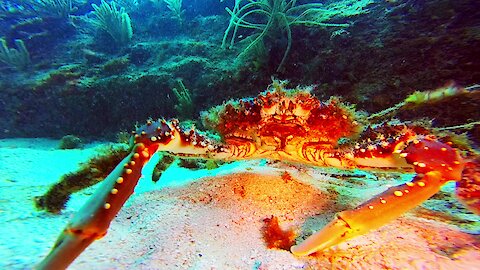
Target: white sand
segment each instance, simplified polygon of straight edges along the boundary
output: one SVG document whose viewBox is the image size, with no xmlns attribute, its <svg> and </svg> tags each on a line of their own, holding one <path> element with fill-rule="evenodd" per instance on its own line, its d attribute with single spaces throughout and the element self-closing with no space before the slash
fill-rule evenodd
<svg viewBox="0 0 480 270">
<path fill-rule="evenodd" d="M 480 218 L 466 211 L 450 195 L 452 185 L 446 186 L 445 191 L 405 216 L 379 229 L 313 256 L 299 258 L 286 251 L 267 249 L 262 238 L 263 219 L 275 214 L 283 227 L 297 228 L 301 238 L 319 229 L 332 218 L 335 212 L 351 208 L 387 187 L 398 183 L 399 176 L 407 179 L 408 175 L 363 173 L 356 171 L 354 177 L 339 177 L 340 171 L 328 171 L 331 175 L 322 170 L 276 163 L 266 165 L 261 160 L 227 165 L 215 170 L 191 171 L 174 166 L 165 173 L 158 184 L 151 183 L 149 173 L 154 162 L 146 169 L 135 194 L 114 220 L 107 236 L 91 245 L 74 263 L 69 269 L 457 269 L 480 269 Z M 95 152 L 93 146 L 82 150 L 56 150 L 57 142 L 43 139 L 17 139 L 12 140 L 0 140 L 0 243 L 0 269 L 30 269 L 47 253 L 70 216 L 78 209 L 93 189 L 89 189 L 74 196 L 67 208 L 60 216 L 35 211 L 32 198 L 42 194 L 65 173 L 73 170 Z M 294 179 L 286 181 L 279 176 L 286 171 L 290 172 Z"/>
</svg>

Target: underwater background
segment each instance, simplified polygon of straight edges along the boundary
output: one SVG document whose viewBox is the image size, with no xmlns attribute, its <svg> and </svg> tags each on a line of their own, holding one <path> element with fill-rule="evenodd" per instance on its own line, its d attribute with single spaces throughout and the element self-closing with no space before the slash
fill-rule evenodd
<svg viewBox="0 0 480 270">
<path fill-rule="evenodd" d="M 434 89 L 453 81 L 465 87 L 479 83 L 480 47 L 479 32 L 480 10 L 478 1 L 323 1 L 332 12 L 321 21 L 326 25 L 290 24 L 291 38 L 289 39 L 284 26 L 275 27 L 257 44 L 245 52 L 245 48 L 259 35 L 259 30 L 240 27 L 234 36 L 233 30 L 227 31 L 231 15 L 224 8 L 233 9 L 234 1 L 183 1 L 180 11 L 171 11 L 163 1 L 125 1 L 116 3 L 117 11 L 122 7 L 130 19 L 131 37 L 113 37 L 120 29 L 106 30 L 95 14 L 91 4 L 100 5 L 100 1 L 71 1 L 72 7 L 65 10 L 47 5 L 50 1 L 38 1 L 46 4 L 34 5 L 35 1 L 2 1 L 0 33 L 9 48 L 15 48 L 15 40 L 22 40 L 29 55 L 29 59 L 10 62 L 2 60 L 0 79 L 0 113 L 1 137 L 61 137 L 67 134 L 90 138 L 112 138 L 121 130 L 131 130 L 134 122 L 142 122 L 149 117 L 180 117 L 186 119 L 197 117 L 198 112 L 229 99 L 253 96 L 266 89 L 272 77 L 289 80 L 292 85 L 316 85 L 313 93 L 323 100 L 337 94 L 360 109 L 374 112 L 393 106 L 416 90 L 422 91 Z M 479 119 L 478 95 L 425 110 L 400 114 L 399 118 L 429 117 L 438 126 L 452 126 Z M 178 80 L 182 81 L 193 101 L 188 110 L 174 109 L 180 102 L 171 89 L 178 88 Z M 469 131 L 470 138 L 479 143 L 479 125 Z M 264 23 L 265 17 L 249 18 Z M 314 1 L 297 1 L 297 5 Z M 461 114 L 457 109 L 461 104 L 463 108 Z M 283 62 L 288 45 L 290 48 Z"/>
<path fill-rule="evenodd" d="M 1 0 L 0 5 L 0 169 L 0 215 L 0 269 L 32 269 L 49 251 L 65 224 L 98 186 L 89 187 L 102 180 L 125 155 L 130 133 L 137 125 L 151 118 L 177 118 L 201 130 L 206 128 L 199 119 L 201 112 L 230 100 L 256 96 L 276 80 L 287 80 L 289 88 L 312 85 L 312 94 L 322 101 L 334 96 L 368 114 L 396 108 L 394 117 L 398 122 L 419 123 L 453 139 L 465 155 L 480 164 L 480 2 L 476 0 L 341 0 L 337 1 L 303 0 L 116 0 L 112 1 L 70 0 Z M 413 174 L 315 169 L 261 160 L 226 164 L 156 158 L 173 166 L 157 169 L 153 163 L 147 168 L 133 197 L 115 220 L 105 239 L 95 242 L 70 269 L 453 269 L 480 269 L 480 217 L 455 199 L 455 183 L 450 183 L 441 192 L 406 216 L 351 244 L 312 258 L 300 259 L 283 250 L 279 254 L 266 247 L 260 233 L 267 217 L 276 216 L 285 227 L 303 227 L 308 233 L 321 227 L 337 212 L 354 207 L 390 186 L 408 181 Z M 464 89 L 460 93 L 411 108 L 396 107 L 417 92 L 454 87 Z M 473 174 L 479 187 L 475 199 L 480 200 L 480 168 Z M 308 193 L 323 203 L 305 202 L 300 199 Z M 276 194 L 268 185 L 282 186 L 284 191 Z M 260 234 L 256 242 L 246 241 L 250 234 Z M 67 180 L 69 173 L 83 171 Z M 263 174 L 262 184 L 254 182 Z M 261 7 L 276 11 L 269 14 Z M 302 225 L 310 216 L 317 216 Z"/>
</svg>

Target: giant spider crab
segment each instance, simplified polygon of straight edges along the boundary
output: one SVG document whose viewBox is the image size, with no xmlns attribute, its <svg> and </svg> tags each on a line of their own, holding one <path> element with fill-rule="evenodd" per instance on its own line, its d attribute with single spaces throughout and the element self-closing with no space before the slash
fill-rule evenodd
<svg viewBox="0 0 480 270">
<path fill-rule="evenodd" d="M 106 234 L 112 220 L 133 192 L 140 177 L 142 168 L 156 152 L 164 152 L 184 158 L 198 158 L 231 161 L 249 159 L 271 159 L 312 165 L 322 167 L 330 166 L 347 169 L 359 168 L 366 169 L 393 169 L 417 172 L 412 180 L 404 184 L 390 188 L 352 210 L 340 212 L 331 222 L 299 244 L 291 247 L 293 255 L 304 256 L 322 250 L 379 227 L 398 217 L 434 195 L 447 181 L 461 181 L 466 162 L 448 140 L 444 142 L 423 127 L 397 123 L 369 124 L 366 117 L 359 117 L 352 108 L 333 98 L 326 102 L 321 102 L 310 94 L 310 88 L 285 89 L 283 82 L 274 81 L 267 91 L 254 98 L 231 101 L 211 109 L 202 114 L 204 125 L 219 133 L 221 139 L 206 133 L 182 128 L 178 120 L 149 120 L 133 132 L 130 154 L 110 173 L 97 190 L 66 226 L 48 255 L 39 265 L 39 269 L 64 269 L 93 242 Z M 422 99 L 442 98 L 465 90 L 450 87 L 422 95 Z M 474 183 L 477 194 L 480 190 L 478 183 Z"/>
</svg>

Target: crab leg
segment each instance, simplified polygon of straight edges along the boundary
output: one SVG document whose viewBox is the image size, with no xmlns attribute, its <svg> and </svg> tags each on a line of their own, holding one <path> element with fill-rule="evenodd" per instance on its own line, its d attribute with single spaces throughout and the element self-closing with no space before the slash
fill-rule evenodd
<svg viewBox="0 0 480 270">
<path fill-rule="evenodd" d="M 110 223 L 132 193 L 141 175 L 141 170 L 144 164 L 148 161 L 158 145 L 147 148 L 141 143 L 134 146 L 132 151 L 109 175 L 102 183 L 100 188 L 96 191 L 79 211 L 75 215 L 58 238 L 52 249 L 45 259 L 37 266 L 37 269 L 64 269 L 94 241 L 103 237 L 106 233 Z"/>
<path fill-rule="evenodd" d="M 366 233 L 371 230 L 378 228 L 384 225 L 425 201 L 439 191 L 442 185 L 451 180 L 460 181 L 463 163 L 456 151 L 446 144 L 425 139 L 426 140 L 412 142 L 402 153 L 408 163 L 413 164 L 417 174 L 411 182 L 390 188 L 359 206 L 353 210 L 349 210 L 338 213 L 334 219 L 321 230 L 308 238 L 303 242 L 291 248 L 292 253 L 299 256 L 304 256 L 330 247 L 349 239 Z"/>
<path fill-rule="evenodd" d="M 106 234 L 111 222 L 133 192 L 141 175 L 142 168 L 156 151 L 169 151 L 184 156 L 226 158 L 231 155 L 226 148 L 192 130 L 186 132 L 181 129 L 176 120 L 169 121 L 161 120 L 157 121 L 150 121 L 136 130 L 133 140 L 134 145 L 132 151 L 106 178 L 98 189 L 75 215 L 58 238 L 52 249 L 45 259 L 35 269 L 65 269 L 94 241 L 101 238 Z"/>
<path fill-rule="evenodd" d="M 301 244 L 291 248 L 292 253 L 299 256 L 305 256 L 317 251 L 325 249 L 338 244 L 346 240 L 366 233 L 371 230 L 381 227 L 426 200 L 439 191 L 442 184 L 442 178 L 439 172 L 429 172 L 424 177 L 405 184 L 390 188 L 384 192 L 364 203 L 353 210 L 349 210 L 337 213 L 336 217 L 321 230 L 308 238 Z"/>
</svg>

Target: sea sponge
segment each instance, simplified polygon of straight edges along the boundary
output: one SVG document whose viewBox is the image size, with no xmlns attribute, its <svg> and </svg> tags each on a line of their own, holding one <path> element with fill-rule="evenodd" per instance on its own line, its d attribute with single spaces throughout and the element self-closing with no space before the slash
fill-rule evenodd
<svg viewBox="0 0 480 270">
<path fill-rule="evenodd" d="M 265 224 L 263 231 L 263 238 L 267 245 L 269 249 L 275 248 L 279 249 L 288 250 L 294 245 L 296 236 L 295 232 L 292 230 L 283 230 L 279 225 L 277 216 L 272 216 L 269 218 L 262 219 Z"/>
<path fill-rule="evenodd" d="M 156 183 L 160 178 L 164 171 L 167 170 L 170 165 L 175 161 L 175 157 L 172 156 L 164 153 L 162 157 L 154 168 L 154 169 L 152 173 L 152 181 Z"/>
<path fill-rule="evenodd" d="M 114 169 L 116 165 L 128 155 L 129 151 L 128 147 L 126 145 L 114 146 L 110 145 L 105 148 L 101 148 L 98 154 L 86 162 L 81 165 L 79 170 L 74 172 L 68 173 L 63 176 L 58 183 L 54 184 L 44 195 L 35 197 L 34 199 L 37 209 L 47 211 L 53 213 L 58 213 L 64 208 L 69 199 L 71 194 L 92 186 L 101 181 Z"/>
<path fill-rule="evenodd" d="M 63 137 L 62 137 L 59 143 L 58 149 L 74 149 L 81 148 L 83 147 L 83 143 L 81 139 L 80 138 L 73 135 L 67 135 Z"/>
</svg>

